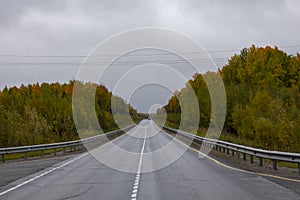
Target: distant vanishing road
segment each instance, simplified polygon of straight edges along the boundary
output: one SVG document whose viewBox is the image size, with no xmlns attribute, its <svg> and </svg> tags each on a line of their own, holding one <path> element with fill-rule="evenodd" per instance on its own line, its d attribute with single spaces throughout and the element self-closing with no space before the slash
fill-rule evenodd
<svg viewBox="0 0 300 200">
<path fill-rule="evenodd" d="M 179 152 L 185 149 L 184 145 L 178 142 L 173 143 L 167 153 L 162 153 L 160 157 L 152 156 L 148 152 L 157 152 L 172 141 L 172 137 L 161 131 L 155 132 L 157 129 L 153 122 L 149 120 L 144 120 L 138 126 L 112 142 L 121 149 L 134 153 L 135 157 L 127 157 L 119 154 L 117 150 L 108 144 L 98 148 L 94 152 L 94 154 L 106 159 L 111 158 L 111 162 L 116 168 L 127 169 L 133 173 L 119 171 L 103 164 L 96 159 L 90 153 L 84 153 L 55 165 L 30 176 L 16 181 L 10 184 L 6 190 L 0 192 L 0 199 L 13 200 L 67 200 L 72 199 L 92 200 L 96 199 L 111 200 L 129 200 L 133 199 L 148 200 L 197 200 L 201 199 L 218 200 L 260 200 L 277 199 L 300 200 L 300 195 L 296 192 L 291 190 L 260 176 L 241 172 L 229 169 L 217 164 L 208 158 L 199 158 L 197 153 L 189 149 L 180 157 L 176 161 L 161 169 L 151 172 L 143 173 L 149 169 L 154 168 L 160 164 L 168 160 L 168 156 L 174 156 L 174 153 Z"/>
</svg>

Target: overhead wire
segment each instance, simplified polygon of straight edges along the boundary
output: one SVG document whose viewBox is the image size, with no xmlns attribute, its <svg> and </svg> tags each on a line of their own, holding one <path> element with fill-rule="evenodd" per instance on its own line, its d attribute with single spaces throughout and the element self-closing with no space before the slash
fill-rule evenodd
<svg viewBox="0 0 300 200">
<path fill-rule="evenodd" d="M 89 65 L 97 65 L 101 64 L 114 65 L 126 65 L 140 63 L 149 63 L 172 64 L 179 64 L 191 62 L 196 62 L 198 63 L 212 60 L 217 63 L 223 63 L 228 61 L 229 57 L 225 58 L 226 57 L 216 57 L 206 58 L 191 60 L 187 61 L 183 59 L 159 59 L 157 58 L 149 60 L 135 60 L 128 60 L 122 61 L 118 60 L 113 62 L 105 60 L 101 60 L 97 61 L 83 63 L 79 61 L 75 62 L 69 61 L 70 62 L 64 61 L 55 61 L 57 62 L 52 61 L 42 62 L 37 60 L 36 62 L 31 60 L 27 62 L 23 61 L 18 62 L 17 60 L 9 61 L 10 58 L 18 59 L 19 58 L 34 58 L 38 59 L 49 58 L 84 58 L 88 55 L 34 55 L 4 54 L 0 54 L 0 58 L 6 57 L 9 60 L 5 62 L 0 62 L 0 66 L 7 65 L 72 65 L 77 66 L 82 64 Z M 152 53 L 150 52 L 141 54 L 141 53 L 136 54 L 131 52 L 129 54 L 119 55 L 108 54 L 106 55 L 95 55 L 89 56 L 92 58 L 96 57 L 119 56 L 119 58 L 128 57 L 138 57 L 145 56 L 143 57 L 156 56 L 174 56 L 178 54 L 183 54 L 181 55 L 190 54 L 204 54 L 221 53 L 238 52 L 241 50 L 235 49 L 229 49 L 227 50 L 214 50 L 199 52 L 182 52 L 178 53 L 168 52 Z M 283 46 L 277 47 L 283 49 L 300 47 L 300 45 L 291 45 L 287 46 Z"/>
<path fill-rule="evenodd" d="M 242 51 L 240 50 L 242 49 L 229 49 L 227 50 L 213 50 L 198 52 L 174 52 L 156 53 L 136 54 L 130 54 L 120 55 L 112 54 L 94 55 L 90 55 L 92 56 L 86 55 L 33 55 L 13 54 L 0 54 L 0 57 L 20 57 L 39 58 L 65 58 L 63 57 L 70 58 L 77 58 L 92 57 L 96 57 L 115 56 L 156 56 L 163 55 L 186 54 L 200 54 L 219 53 L 238 52 Z M 278 46 L 278 48 L 284 49 L 291 48 L 295 48 L 300 47 L 300 45 L 288 45 L 284 46 Z"/>
</svg>

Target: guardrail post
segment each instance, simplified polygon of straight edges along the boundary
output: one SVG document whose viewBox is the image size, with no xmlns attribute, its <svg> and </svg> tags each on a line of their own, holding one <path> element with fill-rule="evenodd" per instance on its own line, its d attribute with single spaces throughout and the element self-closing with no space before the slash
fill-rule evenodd
<svg viewBox="0 0 300 200">
<path fill-rule="evenodd" d="M 298 164 L 298 170 L 300 176 L 300 161 Z"/>
<path fill-rule="evenodd" d="M 238 150 L 236 153 L 238 160 L 240 157 L 240 152 Z"/>
<path fill-rule="evenodd" d="M 24 159 L 27 160 L 27 152 L 24 152 Z"/>
<path fill-rule="evenodd" d="M 243 153 L 243 160 L 246 161 L 246 153 Z"/>
<path fill-rule="evenodd" d="M 2 162 L 5 162 L 5 154 L 0 155 L 2 156 Z"/>
<path fill-rule="evenodd" d="M 54 155 L 56 155 L 57 151 L 55 147 L 54 151 Z"/>
<path fill-rule="evenodd" d="M 259 166 L 263 166 L 263 158 L 261 157 L 259 157 Z"/>
<path fill-rule="evenodd" d="M 227 148 L 227 154 L 231 154 L 229 152 L 229 148 Z"/>
<path fill-rule="evenodd" d="M 232 156 L 234 156 L 235 152 L 232 148 Z"/>
<path fill-rule="evenodd" d="M 41 152 L 41 156 L 43 159 L 44 155 L 44 150 L 42 150 Z"/>
<path fill-rule="evenodd" d="M 225 147 L 223 147 L 223 153 L 225 153 Z"/>
<path fill-rule="evenodd" d="M 63 156 L 66 152 L 66 147 L 63 147 Z"/>
<path fill-rule="evenodd" d="M 250 155 L 250 163 L 254 163 L 254 156 L 252 155 Z"/>
<path fill-rule="evenodd" d="M 72 146 L 70 146 L 70 152 L 74 151 L 73 150 Z"/>
<path fill-rule="evenodd" d="M 273 169 L 276 170 L 277 170 L 277 160 L 273 159 L 272 162 L 273 160 Z"/>
</svg>

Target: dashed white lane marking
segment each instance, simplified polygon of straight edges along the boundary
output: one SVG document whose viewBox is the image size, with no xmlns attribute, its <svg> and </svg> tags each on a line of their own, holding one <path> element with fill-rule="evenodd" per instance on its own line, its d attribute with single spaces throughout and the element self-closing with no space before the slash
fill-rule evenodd
<svg viewBox="0 0 300 200">
<path fill-rule="evenodd" d="M 140 179 L 142 164 L 143 160 L 143 156 L 145 147 L 146 139 L 146 128 L 145 130 L 145 134 L 143 142 L 143 145 L 141 150 L 139 162 L 137 171 L 136 176 L 134 183 L 132 192 L 131 196 L 131 200 L 137 200 L 137 196 L 138 192 Z"/>
</svg>

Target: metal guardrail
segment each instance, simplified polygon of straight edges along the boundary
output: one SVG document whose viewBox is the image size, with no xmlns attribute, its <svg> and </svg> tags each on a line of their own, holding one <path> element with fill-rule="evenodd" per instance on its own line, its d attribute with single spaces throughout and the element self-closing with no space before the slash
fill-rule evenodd
<svg viewBox="0 0 300 200">
<path fill-rule="evenodd" d="M 111 137 L 123 133 L 121 132 L 126 132 L 133 128 L 136 125 L 131 125 L 121 130 L 117 130 L 113 131 L 103 134 L 83 139 L 74 141 L 64 142 L 59 143 L 43 144 L 39 145 L 23 146 L 18 147 L 0 148 L 0 154 L 2 158 L 2 162 L 5 162 L 5 155 L 11 154 L 15 154 L 24 153 L 24 158 L 26 161 L 27 157 L 27 153 L 32 152 L 40 151 L 41 153 L 41 157 L 44 157 L 44 151 L 47 150 L 54 150 L 53 154 L 56 155 L 57 153 L 57 149 L 63 149 L 63 154 L 65 154 L 67 148 L 69 148 L 70 152 L 74 151 L 72 150 L 81 149 L 85 147 L 83 146 L 94 142 L 100 141 L 107 137 Z"/>
<path fill-rule="evenodd" d="M 244 160 L 246 160 L 248 154 L 250 157 L 250 162 L 254 164 L 254 157 L 257 157 L 259 161 L 259 166 L 263 166 L 263 159 L 268 159 L 272 160 L 273 164 L 273 169 L 277 170 L 277 161 L 282 161 L 294 163 L 298 163 L 298 170 L 300 175 L 300 154 L 298 153 L 282 152 L 278 151 L 274 151 L 259 149 L 241 145 L 239 145 L 223 141 L 214 139 L 206 138 L 198 136 L 182 131 L 165 126 L 163 126 L 163 128 L 170 131 L 181 135 L 187 138 L 192 139 L 204 146 L 209 147 L 216 150 L 221 151 L 225 153 L 230 154 L 230 150 L 233 156 L 237 155 L 238 159 L 242 153 L 243 159 Z"/>
</svg>

